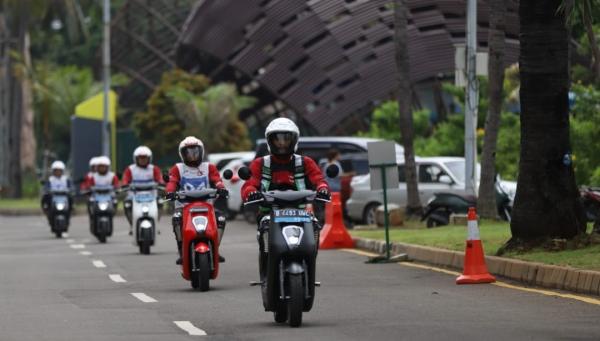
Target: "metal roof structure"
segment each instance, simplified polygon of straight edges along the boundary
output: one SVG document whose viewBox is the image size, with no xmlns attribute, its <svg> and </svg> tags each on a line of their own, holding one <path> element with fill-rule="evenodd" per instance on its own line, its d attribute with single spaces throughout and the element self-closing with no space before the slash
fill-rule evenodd
<svg viewBox="0 0 600 341">
<path fill-rule="evenodd" d="M 216 80 L 234 81 L 246 93 L 260 99 L 255 117 L 244 117 L 259 122 L 275 114 L 284 112 L 313 128 L 316 133 L 340 133 L 353 131 L 378 102 L 392 97 L 395 86 L 395 70 L 393 28 L 393 9 L 391 0 L 200 0 L 187 20 L 181 35 L 177 52 L 177 64 L 190 71 L 203 73 Z M 409 11 L 408 27 L 411 80 L 414 84 L 430 80 L 443 75 L 450 78 L 454 73 L 454 53 L 456 44 L 465 44 L 466 0 L 406 0 Z M 506 22 L 506 58 L 508 64 L 518 61 L 518 1 L 509 0 Z M 478 39 L 480 49 L 485 50 L 487 46 L 488 9 L 487 2 L 479 0 Z"/>
</svg>

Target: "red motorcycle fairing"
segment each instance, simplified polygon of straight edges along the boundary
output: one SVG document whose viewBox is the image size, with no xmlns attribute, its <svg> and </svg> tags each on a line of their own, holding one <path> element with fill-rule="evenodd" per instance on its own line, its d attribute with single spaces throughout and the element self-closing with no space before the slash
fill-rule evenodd
<svg viewBox="0 0 600 341">
<path fill-rule="evenodd" d="M 194 246 L 193 251 L 203 253 L 212 252 L 213 270 L 210 276 L 211 279 L 215 279 L 218 274 L 219 265 L 218 248 L 219 243 L 218 236 L 217 226 L 214 208 L 210 203 L 202 201 L 187 203 L 183 208 L 182 235 L 182 276 L 187 280 L 191 280 L 191 258 L 192 243 Z M 207 218 L 207 223 L 206 228 L 203 233 L 198 233 L 193 223 L 193 218 L 197 216 L 203 216 Z"/>
</svg>

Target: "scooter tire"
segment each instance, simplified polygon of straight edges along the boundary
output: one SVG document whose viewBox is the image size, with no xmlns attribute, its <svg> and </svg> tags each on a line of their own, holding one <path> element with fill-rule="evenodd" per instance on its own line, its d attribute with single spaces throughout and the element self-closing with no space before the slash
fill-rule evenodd
<svg viewBox="0 0 600 341">
<path fill-rule="evenodd" d="M 147 255 L 150 254 L 150 244 L 147 242 L 141 242 L 139 246 L 139 250 L 141 254 Z"/>
<path fill-rule="evenodd" d="M 290 274 L 288 279 L 289 281 L 289 295 L 290 297 L 288 301 L 288 315 L 289 323 L 290 327 L 299 327 L 302 323 L 302 317 L 304 302 L 304 289 L 303 285 L 302 274 Z"/>
<path fill-rule="evenodd" d="M 202 254 L 196 254 L 198 258 L 198 262 L 199 270 L 192 273 L 191 279 L 193 288 L 198 289 L 202 292 L 209 291 L 210 269 L 210 261 L 208 253 L 204 253 Z"/>
<path fill-rule="evenodd" d="M 106 235 L 104 234 L 100 234 L 96 236 L 98 237 L 97 238 L 100 243 L 106 243 Z"/>
<path fill-rule="evenodd" d="M 55 232 L 55 234 L 56 238 L 60 238 L 58 239 L 62 238 L 62 232 L 60 231 L 59 231 Z"/>
</svg>

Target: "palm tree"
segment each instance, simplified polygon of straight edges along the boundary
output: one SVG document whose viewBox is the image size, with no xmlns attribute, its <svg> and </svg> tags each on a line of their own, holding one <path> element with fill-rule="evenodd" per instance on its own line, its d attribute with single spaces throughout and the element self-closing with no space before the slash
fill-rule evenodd
<svg viewBox="0 0 600 341">
<path fill-rule="evenodd" d="M 407 187 L 407 199 L 406 216 L 420 216 L 422 212 L 422 207 L 419 196 L 414 150 L 413 145 L 414 133 L 411 103 L 412 94 L 411 90 L 407 32 L 407 8 L 405 0 L 395 0 L 394 5 L 395 11 L 394 15 L 395 31 L 395 50 L 397 70 L 396 74 L 398 87 L 397 90 L 397 99 L 400 117 L 399 122 L 405 158 L 405 172 Z"/>
<path fill-rule="evenodd" d="M 479 215 L 486 218 L 496 219 L 497 215 L 495 189 L 495 159 L 497 140 L 500 122 L 500 116 L 502 111 L 504 75 L 505 19 L 507 4 L 507 0 L 490 0 L 488 45 L 489 43 L 489 57 L 488 72 L 489 76 L 488 89 L 489 105 L 485 125 L 485 131 L 481 161 L 482 169 L 477 206 Z"/>
<path fill-rule="evenodd" d="M 520 69 L 521 87 L 520 91 L 521 113 L 521 147 L 518 184 L 511 225 L 512 239 L 507 243 L 509 247 L 523 241 L 530 242 L 543 240 L 545 238 L 570 238 L 585 232 L 586 222 L 580 202 L 570 155 L 571 151 L 569 129 L 568 93 L 569 89 L 569 37 L 564 13 L 557 11 L 562 0 L 530 0 L 520 2 Z"/>
<path fill-rule="evenodd" d="M 592 65 L 592 69 L 595 81 L 600 81 L 600 48 L 593 29 L 593 20 L 594 14 L 593 9 L 600 8 L 600 0 L 563 0 L 563 1 L 559 9 L 567 15 L 567 23 L 571 26 L 579 22 L 585 29 L 592 54 L 593 60 Z"/>
</svg>

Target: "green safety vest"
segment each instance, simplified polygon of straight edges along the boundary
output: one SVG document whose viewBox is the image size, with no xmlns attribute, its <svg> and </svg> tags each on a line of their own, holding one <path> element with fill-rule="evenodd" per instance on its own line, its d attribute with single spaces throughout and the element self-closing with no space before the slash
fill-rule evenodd
<svg viewBox="0 0 600 341">
<path fill-rule="evenodd" d="M 294 153 L 294 181 L 296 186 L 296 190 L 300 191 L 306 189 L 306 183 L 304 171 L 303 156 Z M 271 159 L 270 155 L 268 155 L 263 157 L 262 173 L 261 178 L 261 191 L 268 191 L 271 183 L 272 178 L 271 165 Z M 269 208 L 261 207 L 260 208 L 261 211 L 265 212 L 269 211 Z"/>
</svg>

